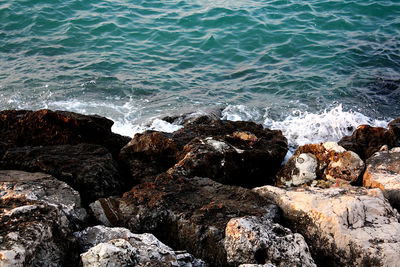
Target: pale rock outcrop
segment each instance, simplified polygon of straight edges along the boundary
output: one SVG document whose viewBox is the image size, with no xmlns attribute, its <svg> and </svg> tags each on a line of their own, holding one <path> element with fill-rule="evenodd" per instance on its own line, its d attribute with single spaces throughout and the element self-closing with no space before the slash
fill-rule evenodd
<svg viewBox="0 0 400 267">
<path fill-rule="evenodd" d="M 30 173 L 19 171 L 0 171 L 0 266 L 56 266 L 68 264 L 73 266 L 77 261 L 78 250 L 75 237 L 73 235 L 73 230 L 79 230 L 86 220 L 86 211 L 81 207 L 79 194 L 65 183 L 60 181 L 49 175 L 41 173 Z"/>
<path fill-rule="evenodd" d="M 99 226 L 90 227 L 80 232 L 76 232 L 75 234 L 84 253 L 81 254 L 81 259 L 83 266 L 115 266 L 140 265 L 153 264 L 153 266 L 207 266 L 207 264 L 201 260 L 195 258 L 190 254 L 185 251 L 175 251 L 161 242 L 153 235 L 148 233 L 140 234 L 134 234 L 127 229 L 116 227 L 112 228 L 99 225 Z"/>
<path fill-rule="evenodd" d="M 366 170 L 363 177 L 363 183 L 365 187 L 372 188 L 380 188 L 383 192 L 386 198 L 390 201 L 393 206 L 399 210 L 400 206 L 400 147 L 396 147 L 388 151 L 384 151 L 378 152 L 368 159 L 366 163 L 367 165 Z"/>
<path fill-rule="evenodd" d="M 329 187 L 333 185 L 348 185 L 349 183 L 357 181 L 364 169 L 364 163 L 357 154 L 351 151 L 347 151 L 336 143 L 334 142 L 325 142 L 327 143 L 313 144 L 309 144 L 299 147 L 282 169 L 277 174 L 277 186 L 282 186 L 287 187 L 305 185 L 315 185 L 321 187 Z"/>
<path fill-rule="evenodd" d="M 305 237 L 317 264 L 336 266 L 398 266 L 400 259 L 400 216 L 390 205 L 383 195 L 381 189 L 369 189 L 352 187 L 323 189 L 317 188 L 295 188 L 287 190 L 271 186 L 266 186 L 253 189 L 258 193 L 277 203 L 283 209 L 283 215 L 293 230 L 300 233 Z"/>
<path fill-rule="evenodd" d="M 302 235 L 292 232 L 288 229 L 267 219 L 259 218 L 252 216 L 236 218 L 231 219 L 228 223 L 225 230 L 225 239 L 224 244 L 227 255 L 228 262 L 236 266 L 242 263 L 261 264 L 274 264 L 274 266 L 316 266 L 310 254 L 309 249 Z"/>
</svg>

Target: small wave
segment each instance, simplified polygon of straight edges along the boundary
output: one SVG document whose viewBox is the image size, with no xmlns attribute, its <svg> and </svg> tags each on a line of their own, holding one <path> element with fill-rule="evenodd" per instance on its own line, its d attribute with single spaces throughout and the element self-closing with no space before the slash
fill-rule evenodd
<svg viewBox="0 0 400 267">
<path fill-rule="evenodd" d="M 387 126 L 388 121 L 384 120 L 379 120 L 370 118 L 361 113 L 353 111 L 345 111 L 340 103 L 339 105 L 329 110 L 326 109 L 319 113 L 308 112 L 303 110 L 295 110 L 281 120 L 275 120 L 270 117 L 267 109 L 263 110 L 247 107 L 243 105 L 235 105 L 229 106 L 222 112 L 223 119 L 234 120 L 249 120 L 261 123 L 268 128 L 280 130 L 287 137 L 291 151 L 297 147 L 309 143 L 316 143 L 330 141 L 339 141 L 343 136 L 351 134 L 359 125 L 368 124 L 372 126 L 385 127 Z"/>
</svg>

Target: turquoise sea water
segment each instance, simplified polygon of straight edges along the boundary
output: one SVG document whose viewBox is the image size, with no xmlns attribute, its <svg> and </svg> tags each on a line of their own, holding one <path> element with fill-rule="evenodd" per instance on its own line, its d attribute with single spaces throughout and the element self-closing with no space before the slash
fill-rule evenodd
<svg viewBox="0 0 400 267">
<path fill-rule="evenodd" d="M 147 128 L 170 130 L 175 128 L 156 119 L 166 115 L 188 112 L 207 112 L 211 109 L 223 108 L 223 118 L 232 119 L 254 120 L 269 127 L 282 129 L 294 145 L 309 141 L 336 140 L 360 123 L 383 125 L 389 120 L 400 115 L 400 1 L 377 1 L 361 0 L 355 1 L 289 0 L 285 1 L 217 0 L 157 1 L 116 0 L 112 1 L 61 0 L 0 0 L 0 109 L 19 108 L 31 109 L 48 108 L 100 114 L 116 121 L 115 131 L 129 135 Z"/>
</svg>

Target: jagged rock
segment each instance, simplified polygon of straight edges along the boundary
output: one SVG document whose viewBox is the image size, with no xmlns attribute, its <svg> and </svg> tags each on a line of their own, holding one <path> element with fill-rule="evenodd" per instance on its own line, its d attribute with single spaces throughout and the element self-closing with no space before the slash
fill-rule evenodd
<svg viewBox="0 0 400 267">
<path fill-rule="evenodd" d="M 136 180 L 140 180 L 152 175 L 156 175 L 164 171 L 173 166 L 176 161 L 177 148 L 174 142 L 166 133 L 150 131 L 147 131 L 141 134 L 136 134 L 134 138 L 125 146 L 121 150 L 119 157 L 122 164 L 128 168 L 132 177 Z"/>
<path fill-rule="evenodd" d="M 114 195 L 121 194 L 124 183 L 118 172 L 116 163 L 107 149 L 99 145 L 87 144 L 79 144 L 77 145 L 69 145 L 30 147 L 18 147 L 8 149 L 0 162 L 0 166 L 4 169 L 15 169 L 34 172 L 38 171 L 50 174 L 60 180 L 64 181 L 76 190 L 80 192 L 84 203 L 89 203 L 99 198 Z"/>
<path fill-rule="evenodd" d="M 332 185 L 345 185 L 358 180 L 364 169 L 364 163 L 357 154 L 351 151 L 347 151 L 336 143 L 332 142 L 325 142 L 327 143 L 313 144 L 309 144 L 299 147 L 282 169 L 277 174 L 277 186 L 286 186 L 286 187 L 303 185 L 307 184 L 317 185 L 321 187 L 328 187 Z"/>
<path fill-rule="evenodd" d="M 237 267 L 276 267 L 276 266 L 270 263 L 266 263 L 268 264 L 242 264 Z"/>
<path fill-rule="evenodd" d="M 164 174 L 157 177 L 154 182 L 143 183 L 133 187 L 131 191 L 125 193 L 121 199 L 118 210 L 113 210 L 113 214 L 117 214 L 120 219 L 120 224 L 135 232 L 151 232 L 164 242 L 177 249 L 186 250 L 214 266 L 227 266 L 226 252 L 224 246 L 225 228 L 228 221 L 232 218 L 250 215 L 261 217 L 267 214 L 272 219 L 278 219 L 277 207 L 256 194 L 247 189 L 231 186 L 223 185 L 207 178 L 192 178 L 174 177 L 170 175 Z"/>
<path fill-rule="evenodd" d="M 125 228 L 113 228 L 102 226 L 88 227 L 83 231 L 75 233 L 82 248 L 85 253 L 81 254 L 81 259 L 84 266 L 109 266 L 144 265 L 148 263 L 158 266 L 162 265 L 169 266 L 207 266 L 202 260 L 196 259 L 191 255 L 184 251 L 175 251 L 158 240 L 154 235 L 146 233 L 144 234 L 134 234 Z"/>
<path fill-rule="evenodd" d="M 396 209 L 400 211 L 400 147 L 396 147 L 388 151 L 377 152 L 371 157 L 366 161 L 367 165 L 366 170 L 363 177 L 363 183 L 365 187 L 370 188 L 380 188 L 383 192 L 385 196 Z"/>
<path fill-rule="evenodd" d="M 118 211 L 119 207 L 120 198 L 116 197 L 110 197 L 106 198 L 101 198 L 90 204 L 89 207 L 91 212 L 94 216 L 93 217 L 100 223 L 106 226 L 108 226 L 119 225 L 120 219 L 121 221 L 120 215 Z"/>
<path fill-rule="evenodd" d="M 339 141 L 339 145 L 343 146 L 345 149 L 350 150 L 356 153 L 364 160 L 369 158 L 376 152 L 384 145 L 388 145 L 390 148 L 399 144 L 400 140 L 400 118 L 393 121 L 389 125 L 389 130 L 381 127 L 372 127 L 368 125 L 361 125 L 355 130 L 351 136 L 345 136 Z"/>
<path fill-rule="evenodd" d="M 239 122 L 212 120 L 208 117 L 200 117 L 187 124 L 181 129 L 169 135 L 158 132 L 147 132 L 135 136 L 133 140 L 121 150 L 120 159 L 129 170 L 133 178 L 140 181 L 152 181 L 148 177 L 165 171 L 172 167 L 169 172 L 190 177 L 208 177 L 222 183 L 253 187 L 257 185 L 270 184 L 274 182 L 275 175 L 287 151 L 287 141 L 280 131 L 265 129 L 260 125 L 250 122 Z"/>
<path fill-rule="evenodd" d="M 225 239 L 224 243 L 227 254 L 228 262 L 236 266 L 242 263 L 255 263 L 262 264 L 271 263 L 277 266 L 316 266 L 310 254 L 308 246 L 303 238 L 300 234 L 294 233 L 280 225 L 261 218 L 253 217 L 232 218 L 228 223 L 225 230 Z"/>
<path fill-rule="evenodd" d="M 355 187 L 322 189 L 318 188 L 294 188 L 287 190 L 270 186 L 255 188 L 254 191 L 277 203 L 283 211 L 283 215 L 291 229 L 302 234 L 306 239 L 316 263 L 326 266 L 396 266 L 400 263 L 400 231 L 399 214 L 390 205 L 383 195 L 380 189 L 369 189 Z"/>
<path fill-rule="evenodd" d="M 118 135 L 111 132 L 112 121 L 108 119 L 95 115 L 89 116 L 71 112 L 63 111 L 53 111 L 45 109 L 36 111 L 18 110 L 10 110 L 0 111 L 0 135 L 3 143 L 3 147 L 9 148 L 19 146 L 37 146 L 58 145 L 86 143 L 97 144 L 101 145 L 107 148 L 113 155 L 117 155 L 122 147 L 129 142 L 129 138 Z"/>
<path fill-rule="evenodd" d="M 73 234 L 73 230 L 79 230 L 86 222 L 86 211 L 81 207 L 79 194 L 66 184 L 49 175 L 41 173 L 30 173 L 19 171 L 0 171 L 0 266 L 48 266 L 73 265 L 77 263 L 78 248 Z"/>
</svg>

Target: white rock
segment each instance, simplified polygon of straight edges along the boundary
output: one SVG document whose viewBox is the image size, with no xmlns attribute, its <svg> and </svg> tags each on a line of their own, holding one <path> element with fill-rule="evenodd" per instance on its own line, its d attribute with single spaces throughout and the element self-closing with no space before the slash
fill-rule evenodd
<svg viewBox="0 0 400 267">
<path fill-rule="evenodd" d="M 399 266 L 400 260 L 400 215 L 392 208 L 379 189 L 370 189 L 350 187 L 346 188 L 331 188 L 327 189 L 313 188 L 301 188 L 286 190 L 271 186 L 264 187 L 255 188 L 254 191 L 272 200 L 282 208 L 284 216 L 296 230 L 308 239 L 312 245 L 314 255 L 318 256 L 320 261 L 326 261 L 338 266 Z"/>
<path fill-rule="evenodd" d="M 290 230 L 268 220 L 255 217 L 243 217 L 231 219 L 226 226 L 224 244 L 227 255 L 227 262 L 234 265 L 250 263 L 253 264 L 273 264 L 276 266 L 316 266 L 310 254 L 308 246 L 301 235 L 296 233 L 292 233 Z"/>
</svg>

